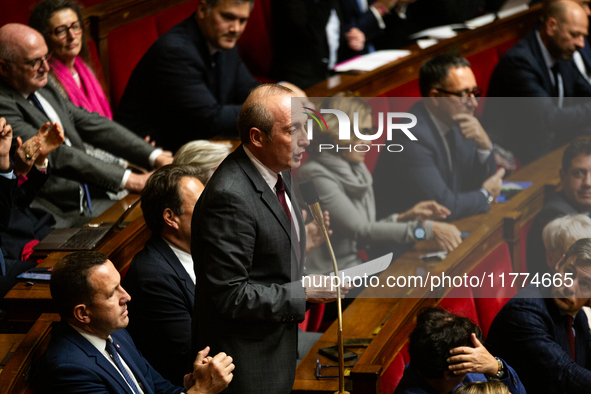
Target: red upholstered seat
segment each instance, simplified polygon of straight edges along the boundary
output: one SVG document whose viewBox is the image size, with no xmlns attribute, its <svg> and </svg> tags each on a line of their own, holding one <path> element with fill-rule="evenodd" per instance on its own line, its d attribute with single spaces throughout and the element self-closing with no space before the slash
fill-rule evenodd
<svg viewBox="0 0 591 394">
<path fill-rule="evenodd" d="M 383 374 L 381 378 L 381 390 L 382 394 L 391 394 L 394 392 L 404 373 L 405 366 L 407 362 L 404 359 L 402 352 L 399 352 L 390 364 Z"/>
<path fill-rule="evenodd" d="M 527 254 L 527 237 L 530 229 L 533 223 L 533 219 L 532 219 L 522 226 L 520 230 L 520 242 L 519 240 L 520 250 L 519 256 L 520 260 L 519 267 L 520 272 L 527 272 L 527 266 L 526 262 Z"/>
<path fill-rule="evenodd" d="M 456 287 L 450 291 L 446 297 L 440 302 L 439 306 L 444 309 L 459 316 L 466 317 L 473 321 L 476 324 L 480 326 L 478 316 L 478 314 L 474 298 L 472 288 L 470 287 Z"/>
<path fill-rule="evenodd" d="M 493 47 L 471 56 L 466 59 L 471 63 L 471 68 L 474 72 L 478 87 L 483 88 L 483 94 L 486 95 L 488 89 L 488 85 L 495 67 L 499 60 L 497 48 Z"/>
<path fill-rule="evenodd" d="M 272 35 L 273 29 L 271 17 L 271 0 L 257 0 L 251 13 L 248 23 L 244 32 L 238 42 L 238 49 L 242 59 L 251 73 L 258 79 L 264 82 L 272 82 L 269 78 L 271 71 L 273 55 L 272 48 Z"/>
<path fill-rule="evenodd" d="M 325 304 L 315 304 L 311 309 L 306 312 L 304 321 L 298 324 L 301 330 L 308 332 L 318 332 L 321 325 L 324 314 L 325 308 Z"/>
<path fill-rule="evenodd" d="M 498 312 L 508 300 L 516 294 L 516 288 L 509 286 L 514 278 L 508 273 L 513 272 L 510 252 L 508 244 L 505 242 L 490 253 L 478 266 L 478 267 L 469 274 L 481 278 L 485 274 L 485 285 L 473 288 L 476 308 L 478 315 L 479 325 L 482 330 L 484 335 L 486 336 L 491 323 Z M 493 287 L 490 286 L 490 274 L 493 273 Z M 503 287 L 502 279 L 498 275 L 504 273 L 505 278 Z"/>
</svg>

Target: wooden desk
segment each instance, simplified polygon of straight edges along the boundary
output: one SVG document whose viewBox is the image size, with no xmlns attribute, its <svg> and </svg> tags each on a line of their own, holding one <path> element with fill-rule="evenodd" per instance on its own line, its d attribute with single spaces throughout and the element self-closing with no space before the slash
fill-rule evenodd
<svg viewBox="0 0 591 394">
<path fill-rule="evenodd" d="M 19 332 L 26 332 L 39 317 L 43 313 L 54 313 L 56 310 L 50 295 L 49 284 L 39 283 L 28 285 L 24 282 L 19 282 L 8 292 L 4 298 L 9 315 L 9 320 Z M 120 272 L 142 248 L 151 235 L 144 222 L 140 206 L 138 204 L 126 219 L 132 221 L 122 230 L 114 229 L 105 236 L 93 251 L 105 253 Z M 98 225 L 102 223 L 115 222 L 131 205 L 139 199 L 139 195 L 131 194 L 116 202 L 110 208 L 90 223 Z M 51 267 L 69 252 L 52 252 L 38 265 L 42 267 Z"/>
<path fill-rule="evenodd" d="M 554 189 L 559 181 L 558 171 L 565 146 L 528 165 L 508 179 L 512 181 L 532 181 L 533 185 L 517 195 L 506 204 L 493 204 L 490 212 L 462 219 L 455 223 L 461 231 L 469 231 L 470 235 L 440 263 L 424 262 L 419 259 L 419 255 L 437 250 L 437 246 L 432 242 L 419 242 L 379 276 L 382 284 L 388 276 L 417 275 L 417 268 L 421 268 L 424 276 L 428 271 L 432 275 L 443 272 L 449 275 L 460 275 L 473 269 L 493 250 L 505 241 L 510 245 L 514 271 L 518 273 L 519 261 L 520 226 L 533 218 L 541 209 L 549 191 Z M 413 328 L 416 314 L 422 308 L 439 303 L 446 291 L 434 298 L 427 298 L 427 289 L 418 288 L 413 290 L 377 287 L 364 290 L 362 297 L 388 297 L 384 298 L 357 298 L 344 312 L 343 332 L 344 338 L 374 338 L 370 346 L 353 350 L 362 354 L 352 370 L 348 383 L 356 393 L 380 393 L 380 375 L 406 343 Z M 336 321 L 330 327 L 298 366 L 293 392 L 319 393 L 334 392 L 338 390 L 338 378 L 316 380 L 315 373 L 316 360 L 319 356 L 321 364 L 332 365 L 337 364 L 317 354 L 318 348 L 336 344 Z"/>
<path fill-rule="evenodd" d="M 343 91 L 351 91 L 361 97 L 374 97 L 385 93 L 410 81 L 418 79 L 419 69 L 424 62 L 437 54 L 446 53 L 457 53 L 465 57 L 479 53 L 489 48 L 493 48 L 509 41 L 519 39 L 532 29 L 539 19 L 542 7 L 538 4 L 524 11 L 501 20 L 497 20 L 478 29 L 461 32 L 455 37 L 441 41 L 437 44 L 421 50 L 416 44 L 407 48 L 412 51 L 411 55 L 390 63 L 370 72 L 358 75 L 348 74 L 338 74 L 307 89 L 306 92 L 309 97 L 327 97 Z"/>
<path fill-rule="evenodd" d="M 0 334 L 0 375 L 4 368 L 10 358 L 26 334 Z"/>
</svg>

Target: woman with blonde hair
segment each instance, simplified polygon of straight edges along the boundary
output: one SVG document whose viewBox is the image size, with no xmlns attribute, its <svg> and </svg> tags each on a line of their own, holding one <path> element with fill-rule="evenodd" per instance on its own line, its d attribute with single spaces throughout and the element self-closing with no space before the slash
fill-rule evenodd
<svg viewBox="0 0 591 394">
<path fill-rule="evenodd" d="M 406 212 L 392 215 L 380 221 L 376 221 L 376 209 L 373 188 L 373 178 L 364 163 L 365 153 L 354 149 L 324 150 L 320 152 L 320 144 L 327 144 L 344 146 L 362 143 L 354 134 L 350 141 L 339 140 L 339 125 L 336 115 L 325 115 L 326 126 L 314 131 L 308 151 L 311 157 L 304 163 L 295 176 L 296 184 L 312 178 L 318 191 L 322 208 L 330 212 L 331 227 L 333 231 L 332 242 L 340 269 L 351 267 L 363 262 L 357 255 L 359 249 L 370 249 L 374 244 L 379 247 L 414 242 L 418 239 L 435 239 L 444 250 L 451 251 L 461 242 L 461 232 L 453 225 L 432 220 L 443 219 L 450 214 L 448 209 L 434 201 L 420 202 Z M 363 134 L 374 134 L 372 107 L 359 98 L 349 97 L 331 97 L 322 102 L 321 108 L 341 110 L 348 115 L 352 125 L 357 114 L 359 132 Z M 306 267 L 310 273 L 327 273 L 332 271 L 332 263 L 326 248 L 318 248 L 307 256 Z"/>
<path fill-rule="evenodd" d="M 205 140 L 197 140 L 186 143 L 178 150 L 174 157 L 173 164 L 190 165 L 198 169 L 198 178 L 205 186 L 219 165 L 228 155 L 231 151 L 231 145 L 227 143 L 213 142 Z"/>
<path fill-rule="evenodd" d="M 486 382 L 473 382 L 466 385 L 458 387 L 453 394 L 511 394 L 507 386 L 501 382 L 497 381 L 488 381 Z"/>
</svg>

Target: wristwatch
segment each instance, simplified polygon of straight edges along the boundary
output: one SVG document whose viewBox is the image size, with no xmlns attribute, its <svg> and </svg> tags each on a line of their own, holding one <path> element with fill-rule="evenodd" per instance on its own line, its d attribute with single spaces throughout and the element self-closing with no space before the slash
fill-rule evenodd
<svg viewBox="0 0 591 394">
<path fill-rule="evenodd" d="M 485 199 L 486 198 L 489 205 L 494 201 L 494 197 L 487 189 L 483 188 L 480 188 L 481 192 L 485 195 Z"/>
<path fill-rule="evenodd" d="M 414 230 L 414 235 L 416 240 L 424 240 L 426 236 L 426 233 L 424 228 L 422 222 L 419 221 L 416 228 Z"/>
</svg>

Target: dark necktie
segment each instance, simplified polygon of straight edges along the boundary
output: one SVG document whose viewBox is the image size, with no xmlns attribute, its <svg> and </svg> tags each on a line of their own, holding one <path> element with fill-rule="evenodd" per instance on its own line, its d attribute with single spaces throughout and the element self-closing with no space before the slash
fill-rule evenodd
<svg viewBox="0 0 591 394">
<path fill-rule="evenodd" d="M 275 185 L 277 197 L 283 209 L 287 215 L 289 219 L 295 232 L 295 225 L 288 205 L 286 199 L 285 192 L 285 188 L 283 180 L 281 174 L 278 174 L 277 184 L 276 182 L 276 187 Z M 301 258 L 301 253 L 299 241 L 297 238 L 297 231 L 296 233 L 296 237 L 298 253 L 298 257 Z"/>
<path fill-rule="evenodd" d="M 28 96 L 28 100 L 29 100 L 46 116 L 44 117 L 48 117 L 40 102 L 34 93 L 33 93 Z"/>
<path fill-rule="evenodd" d="M 575 361 L 575 336 L 573 330 L 573 320 L 574 320 L 573 316 L 567 315 L 564 318 L 565 329 L 566 329 L 568 341 L 570 349 L 570 355 L 572 360 Z"/>
<path fill-rule="evenodd" d="M 0 272 L 2 276 L 5 276 L 6 274 L 6 265 L 2 250 L 0 247 Z"/>
<path fill-rule="evenodd" d="M 559 64 L 557 63 L 550 67 L 554 77 L 554 97 L 561 97 L 559 86 L 560 80 L 559 75 L 560 77 L 559 68 Z"/>
<path fill-rule="evenodd" d="M 119 355 L 115 346 L 108 338 L 106 344 L 106 350 L 111 357 L 114 362 L 119 370 L 122 374 L 134 393 L 139 394 L 140 393 L 138 388 L 124 366 Z"/>
</svg>

